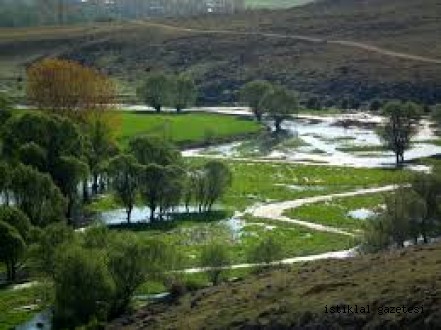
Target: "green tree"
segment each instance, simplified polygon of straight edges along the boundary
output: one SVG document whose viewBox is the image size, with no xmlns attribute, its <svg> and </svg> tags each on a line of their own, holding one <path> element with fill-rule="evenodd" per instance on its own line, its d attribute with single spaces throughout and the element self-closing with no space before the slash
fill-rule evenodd
<svg viewBox="0 0 441 330">
<path fill-rule="evenodd" d="M 29 218 L 20 210 L 14 207 L 6 206 L 0 206 L 0 221 L 1 221 L 10 225 L 16 229 L 25 242 L 29 242 L 30 238 L 31 224 Z"/>
<path fill-rule="evenodd" d="M 281 125 L 283 121 L 290 118 L 293 114 L 297 113 L 298 109 L 298 101 L 296 96 L 291 92 L 282 87 L 277 86 L 267 92 L 262 99 L 261 103 L 261 107 L 269 114 L 274 121 L 275 129 L 276 133 L 281 131 Z"/>
<path fill-rule="evenodd" d="M 64 219 L 66 202 L 59 188 L 55 186 L 49 175 L 41 173 L 31 167 L 22 165 L 18 165 L 14 170 L 12 174 L 10 189 L 17 206 L 20 209 L 27 215 L 34 226 L 44 226 L 50 223 Z"/>
<path fill-rule="evenodd" d="M 170 102 L 172 87 L 172 82 L 171 78 L 167 75 L 160 73 L 155 73 L 148 76 L 137 90 L 138 97 L 144 102 L 148 105 L 152 107 L 159 113 L 162 107 Z"/>
<path fill-rule="evenodd" d="M 394 152 L 396 156 L 396 164 L 397 166 L 404 162 L 404 153 L 410 146 L 412 137 L 417 133 L 420 116 L 420 107 L 415 104 L 410 102 L 404 103 L 398 101 L 388 102 L 384 107 L 382 113 L 386 118 L 385 126 L 378 130 L 378 134 L 384 143 L 385 147 Z"/>
<path fill-rule="evenodd" d="M 106 320 L 113 301 L 115 286 L 106 264 L 104 254 L 89 250 L 76 246 L 65 246 L 59 253 L 54 279 L 55 285 L 54 321 L 55 327 L 64 328 L 74 328 L 80 325 L 86 324 L 93 319 L 97 319 L 102 321 Z"/>
<path fill-rule="evenodd" d="M 171 144 L 158 137 L 154 136 L 140 136 L 134 138 L 129 141 L 129 150 L 131 154 L 133 154 L 140 164 L 145 165 L 151 164 L 166 165 L 176 164 L 181 160 L 180 152 Z"/>
<path fill-rule="evenodd" d="M 10 185 L 10 169 L 8 165 L 4 162 L 0 160 L 0 198 L 3 194 L 5 204 L 8 205 L 9 203 L 9 198 L 8 189 Z"/>
<path fill-rule="evenodd" d="M 172 100 L 172 104 L 175 108 L 178 113 L 187 107 L 193 105 L 196 100 L 197 96 L 197 91 L 196 86 L 193 80 L 189 77 L 185 75 L 178 75 L 172 84 L 172 94 L 171 98 Z"/>
<path fill-rule="evenodd" d="M 64 157 L 60 157 L 57 163 L 53 174 L 56 180 L 61 188 L 62 193 L 66 196 L 67 202 L 67 209 L 66 214 L 69 221 L 72 221 L 73 212 L 73 208 L 77 199 L 78 195 L 77 188 L 80 182 L 81 182 L 88 177 L 88 168 L 87 164 L 74 157 Z"/>
<path fill-rule="evenodd" d="M 219 161 L 208 161 L 204 166 L 204 172 L 206 177 L 204 181 L 206 185 L 205 190 L 205 196 L 204 209 L 211 211 L 212 207 L 216 200 L 223 196 L 227 189 L 231 186 L 232 180 L 232 173 L 227 165 Z"/>
<path fill-rule="evenodd" d="M 0 131 L 6 122 L 12 115 L 11 110 L 12 112 L 12 103 L 8 96 L 4 93 L 0 91 Z"/>
<path fill-rule="evenodd" d="M 432 234 L 438 221 L 440 214 L 438 207 L 439 202 L 439 198 L 441 195 L 441 174 L 439 168 L 435 168 L 431 174 L 419 173 L 415 175 L 412 181 L 412 190 L 417 193 L 424 202 L 426 206 L 426 210 L 425 215 L 418 224 L 418 230 L 423 239 L 424 243 L 428 243 L 428 238 L 430 234 Z"/>
<path fill-rule="evenodd" d="M 115 295 L 112 310 L 114 315 L 118 315 L 126 310 L 136 289 L 146 280 L 150 264 L 158 261 L 156 260 L 149 260 L 148 255 L 147 246 L 138 241 L 133 235 L 120 235 L 117 239 L 112 241 L 112 244 L 108 259 L 108 265 L 111 276 L 115 283 Z"/>
<path fill-rule="evenodd" d="M 281 259 L 283 255 L 282 245 L 272 236 L 268 236 L 260 241 L 259 243 L 250 250 L 249 258 L 251 262 L 260 263 L 264 263 L 268 265 L 273 261 Z"/>
<path fill-rule="evenodd" d="M 255 80 L 247 83 L 242 88 L 240 92 L 240 97 L 241 101 L 247 104 L 251 109 L 257 121 L 261 121 L 263 115 L 265 110 L 261 102 L 263 97 L 267 92 L 271 91 L 273 87 L 272 84 L 266 81 L 259 80 Z"/>
<path fill-rule="evenodd" d="M 48 170 L 47 165 L 47 157 L 46 150 L 37 144 L 33 142 L 29 142 L 24 144 L 20 146 L 18 156 L 19 160 L 24 164 L 31 166 L 41 172 L 45 172 Z"/>
<path fill-rule="evenodd" d="M 95 116 L 89 119 L 86 125 L 86 155 L 93 180 L 92 189 L 95 194 L 98 192 L 98 179 L 100 174 L 102 174 L 106 163 L 110 157 L 116 155 L 118 150 L 112 131 L 113 127 L 112 128 L 109 122 L 111 120 L 105 120 L 110 116 L 104 117 L 104 113 L 102 116 Z"/>
<path fill-rule="evenodd" d="M 167 192 L 167 188 L 172 184 L 168 181 L 172 179 L 172 177 L 170 174 L 171 168 L 167 166 L 163 166 L 155 164 L 150 164 L 145 166 L 140 176 L 140 188 L 141 196 L 146 203 L 150 210 L 150 220 L 152 221 L 156 220 L 154 216 L 156 211 L 161 205 L 164 201 L 164 197 Z M 160 211 L 160 217 L 162 217 L 162 213 Z"/>
<path fill-rule="evenodd" d="M 12 226 L 0 220 L 0 261 L 4 262 L 6 266 L 7 274 L 7 281 L 15 281 L 16 275 L 17 265 L 19 261 L 25 250 L 26 246 L 24 241 L 17 230 Z"/>
<path fill-rule="evenodd" d="M 74 233 L 73 229 L 63 222 L 51 223 L 40 232 L 34 252 L 37 262 L 38 269 L 53 278 L 55 277 L 56 263 L 56 256 L 62 246 L 67 246 L 67 244 L 74 241 Z"/>
<path fill-rule="evenodd" d="M 118 200 L 125 206 L 127 215 L 127 222 L 130 223 L 131 213 L 135 204 L 136 198 L 139 191 L 139 177 L 142 170 L 141 165 L 137 162 L 136 158 L 130 155 L 119 155 L 110 160 L 108 167 L 108 171 L 111 179 L 112 186 Z"/>
<path fill-rule="evenodd" d="M 160 214 L 160 220 L 166 211 L 179 205 L 184 189 L 184 170 L 178 166 L 173 165 L 165 166 L 165 176 L 163 181 L 163 185 L 160 190 L 159 204 Z"/>
<path fill-rule="evenodd" d="M 387 249 L 391 245 L 390 228 L 390 224 L 388 220 L 384 217 L 377 217 L 373 218 L 367 219 L 363 226 L 363 233 L 361 247 L 361 251 L 368 253 L 375 253 Z"/>
<path fill-rule="evenodd" d="M 426 215 L 427 209 L 424 200 L 415 192 L 406 188 L 401 187 L 395 191 L 392 195 L 386 197 L 385 202 L 386 208 L 384 212 L 381 216 L 387 224 L 385 227 L 389 229 L 389 235 L 398 247 L 403 247 L 406 239 L 412 238 L 416 241 L 419 234 L 418 228 Z"/>
<path fill-rule="evenodd" d="M 201 252 L 200 261 L 201 267 L 206 268 L 208 276 L 213 285 L 217 285 L 221 278 L 222 273 L 230 266 L 231 262 L 231 257 L 227 248 L 224 244 L 214 242 L 204 246 Z"/>
</svg>

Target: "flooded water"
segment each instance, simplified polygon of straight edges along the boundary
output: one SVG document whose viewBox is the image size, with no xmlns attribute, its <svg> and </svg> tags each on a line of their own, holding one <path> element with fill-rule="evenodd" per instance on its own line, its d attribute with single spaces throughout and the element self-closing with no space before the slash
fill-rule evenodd
<svg viewBox="0 0 441 330">
<path fill-rule="evenodd" d="M 256 158 L 261 158 L 293 162 L 318 163 L 339 166 L 366 167 L 391 167 L 395 165 L 395 155 L 391 152 L 380 151 L 381 142 L 375 131 L 375 126 L 381 121 L 380 117 L 364 115 L 360 115 L 350 118 L 357 126 L 344 127 L 338 124 L 342 120 L 341 116 L 318 117 L 304 116 L 296 120 L 284 122 L 283 128 L 303 141 L 304 145 L 290 148 L 289 146 L 273 150 L 268 154 Z M 436 139 L 427 121 L 422 121 L 418 134 L 414 139 L 414 143 L 410 149 L 405 152 L 405 160 L 409 160 L 432 156 L 441 153 L 441 147 L 431 143 L 430 141 Z M 183 152 L 183 156 L 200 156 L 204 154 L 213 155 L 220 158 L 240 157 L 241 142 L 236 142 L 213 147 L 187 150 Z M 344 151 L 350 147 L 353 151 Z"/>
<path fill-rule="evenodd" d="M 50 310 L 46 310 L 37 314 L 30 320 L 16 327 L 15 326 L 15 330 L 51 330 L 52 328 L 52 313 Z"/>
<path fill-rule="evenodd" d="M 108 225 L 115 225 L 125 223 L 127 223 L 127 214 L 125 208 L 121 208 L 108 211 L 102 212 L 98 214 L 98 220 Z M 137 207 L 139 206 L 133 208 L 131 215 L 131 223 L 149 223 L 150 209 L 146 206 Z M 171 211 L 173 213 L 186 213 L 187 211 L 184 206 L 174 207 Z M 189 210 L 191 212 L 198 212 L 194 207 L 190 207 Z M 156 217 L 160 214 L 156 211 L 155 215 Z M 165 221 L 167 218 L 167 214 L 164 217 Z"/>
<path fill-rule="evenodd" d="M 376 213 L 373 211 L 368 209 L 362 208 L 360 209 L 359 209 L 348 212 L 348 216 L 354 219 L 361 220 L 366 220 L 372 218 L 376 216 Z"/>
</svg>

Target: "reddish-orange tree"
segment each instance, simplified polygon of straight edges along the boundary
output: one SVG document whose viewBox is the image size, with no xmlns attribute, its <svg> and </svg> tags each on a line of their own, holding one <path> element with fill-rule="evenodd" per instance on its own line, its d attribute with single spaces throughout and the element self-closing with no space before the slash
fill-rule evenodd
<svg viewBox="0 0 441 330">
<path fill-rule="evenodd" d="M 115 102 L 115 86 L 110 79 L 96 70 L 72 61 L 56 59 L 45 59 L 30 66 L 27 72 L 27 94 L 29 101 L 43 110 L 52 111 L 78 119 L 84 119 L 92 112 L 104 109 Z"/>
</svg>

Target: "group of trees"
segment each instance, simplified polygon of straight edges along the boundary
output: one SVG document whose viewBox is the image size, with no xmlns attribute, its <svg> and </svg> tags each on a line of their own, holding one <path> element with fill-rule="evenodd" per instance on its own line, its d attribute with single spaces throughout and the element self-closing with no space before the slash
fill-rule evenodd
<svg viewBox="0 0 441 330">
<path fill-rule="evenodd" d="M 119 315 L 126 310 L 136 289 L 148 279 L 165 281 L 165 272 L 177 269 L 180 264 L 180 253 L 173 248 L 158 240 L 140 240 L 138 236 L 128 232 L 124 233 L 113 232 L 101 225 L 93 226 L 80 235 L 75 235 L 72 228 L 63 223 L 54 223 L 39 231 L 35 238 L 35 243 L 30 254 L 36 259 L 35 266 L 44 274 L 54 282 L 55 295 L 54 300 L 54 325 L 58 328 L 71 328 L 95 322 L 104 322 L 109 318 Z"/>
<path fill-rule="evenodd" d="M 148 75 L 137 90 L 138 97 L 146 104 L 154 108 L 157 112 L 161 111 L 162 107 L 167 106 L 176 109 L 177 112 L 180 112 L 187 107 L 193 105 L 197 97 L 197 89 L 193 80 L 189 77 L 185 75 L 172 75 L 160 73 L 153 73 Z"/>
<path fill-rule="evenodd" d="M 191 169 L 186 167 L 177 149 L 162 139 L 154 137 L 140 137 L 132 139 L 127 150 L 120 150 L 116 141 L 114 132 L 119 124 L 114 112 L 107 111 L 100 85 L 111 86 L 104 76 L 93 70 L 85 68 L 73 62 L 57 60 L 45 60 L 30 67 L 28 92 L 31 100 L 44 107 L 42 111 L 28 111 L 14 115 L 11 110 L 11 102 L 3 94 L 0 98 L 0 128 L 1 150 L 0 173 L 0 204 L 19 209 L 33 227 L 43 228 L 54 222 L 68 220 L 69 224 L 74 224 L 76 210 L 80 210 L 83 202 L 88 202 L 90 181 L 92 185 L 92 193 L 97 193 L 100 187 L 112 188 L 127 210 L 129 222 L 132 208 L 137 201 L 146 203 L 150 209 L 150 219 L 154 220 L 156 212 L 161 219 L 164 214 L 185 200 L 185 206 L 196 205 L 200 211 L 210 210 L 231 183 L 231 174 L 225 163 L 211 162 Z M 15 245 L 8 245 L 11 255 L 16 255 L 20 241 L 16 232 L 7 224 L 2 224 L 2 235 L 7 235 Z M 74 86 L 81 83 L 92 88 L 92 92 Z M 10 280 L 14 280 L 14 273 L 11 269 Z M 74 93 L 67 86 L 73 86 Z"/>
<path fill-rule="evenodd" d="M 213 205 L 224 193 L 231 183 L 232 177 L 230 170 L 224 163 L 217 161 L 211 161 L 201 166 L 193 168 L 187 168 L 183 162 L 179 152 L 171 145 L 154 136 L 142 136 L 132 139 L 129 143 L 128 152 L 110 159 L 107 172 L 113 189 L 118 199 L 126 209 L 128 222 L 130 222 L 131 212 L 137 200 L 143 201 L 150 208 L 150 220 L 155 221 L 155 213 L 158 211 L 158 218 L 162 219 L 165 213 L 184 203 L 188 212 L 190 205 L 197 205 L 199 211 L 210 211 Z"/>
<path fill-rule="evenodd" d="M 441 210 L 439 204 L 441 193 L 441 173 L 438 167 L 430 174 L 416 174 L 413 179 L 410 186 L 401 186 L 392 194 L 385 198 L 385 209 L 378 217 L 368 221 L 366 225 L 363 245 L 362 246 L 364 250 L 369 252 L 389 248 L 394 246 L 399 248 L 404 247 L 406 241 L 412 241 L 415 245 L 421 241 L 428 244 L 430 237 L 435 237 L 441 232 L 440 221 Z"/>
<path fill-rule="evenodd" d="M 250 107 L 258 121 L 262 120 L 263 115 L 267 114 L 274 122 L 275 131 L 277 132 L 281 131 L 281 125 L 283 121 L 289 118 L 298 111 L 298 100 L 295 94 L 281 86 L 276 86 L 266 81 L 262 81 L 258 80 L 247 83 L 242 88 L 240 92 L 240 99 Z"/>
</svg>

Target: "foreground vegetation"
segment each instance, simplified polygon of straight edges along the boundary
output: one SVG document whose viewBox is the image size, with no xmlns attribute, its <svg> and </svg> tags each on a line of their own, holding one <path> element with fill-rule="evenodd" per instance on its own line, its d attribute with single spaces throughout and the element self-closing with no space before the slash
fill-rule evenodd
<svg viewBox="0 0 441 330">
<path fill-rule="evenodd" d="M 125 317 L 111 323 L 111 329 L 135 329 L 141 326 L 157 329 L 170 327 L 180 329 L 207 327 L 212 328 L 217 327 L 232 328 L 273 326 L 279 328 L 288 328 L 318 326 L 329 328 L 344 327 L 348 324 L 355 324 L 360 327 L 402 328 L 403 324 L 413 328 L 440 327 L 439 311 L 441 307 L 437 298 L 441 287 L 441 282 L 437 275 L 439 267 L 441 246 L 437 245 L 411 248 L 405 251 L 396 251 L 377 254 L 346 260 L 329 260 L 284 267 L 278 270 L 271 270 L 255 275 L 250 275 L 240 281 L 202 290 L 196 293 L 184 295 L 174 306 L 162 303 L 150 304 L 129 318 Z M 362 314 L 325 314 L 325 307 L 349 305 L 370 306 L 370 313 Z M 418 313 L 408 314 L 395 310 L 392 314 L 390 307 L 404 306 L 409 308 L 420 307 Z"/>
</svg>

